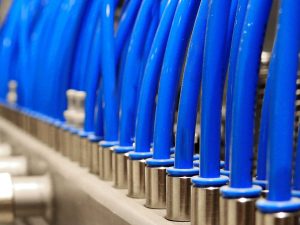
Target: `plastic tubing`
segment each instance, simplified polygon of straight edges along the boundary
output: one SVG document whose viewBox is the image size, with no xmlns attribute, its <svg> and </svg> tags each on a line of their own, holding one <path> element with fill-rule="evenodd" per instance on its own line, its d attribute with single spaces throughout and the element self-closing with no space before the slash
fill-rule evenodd
<svg viewBox="0 0 300 225">
<path fill-rule="evenodd" d="M 170 151 L 173 146 L 172 140 L 173 130 L 173 126 L 175 110 L 176 100 L 182 67 L 184 62 L 184 58 L 189 41 L 200 2 L 199 0 L 194 1 L 184 0 L 180 0 L 177 7 L 171 29 L 167 45 L 161 74 L 155 120 L 154 131 L 154 148 L 153 159 L 158 160 L 165 160 L 170 159 Z"/>
<path fill-rule="evenodd" d="M 246 13 L 247 9 L 248 1 L 250 0 L 239 0 L 237 8 L 235 22 L 231 43 L 229 62 L 228 71 L 228 77 L 226 97 L 226 109 L 225 132 L 225 161 L 224 170 L 229 171 L 230 152 L 231 130 L 232 107 L 232 100 L 234 81 L 237 58 L 242 31 Z"/>
<path fill-rule="evenodd" d="M 176 141 L 176 153 L 175 157 L 177 162 L 177 166 L 182 169 L 188 169 L 193 168 L 194 143 L 197 114 L 202 75 L 202 67 L 205 37 L 209 4 L 209 0 L 202 0 L 199 7 L 193 30 L 187 56 L 187 59 L 184 72 L 178 111 L 178 119 Z"/>
<path fill-rule="evenodd" d="M 132 0 L 127 2 L 126 2 L 124 7 L 126 7 L 123 12 L 119 22 L 118 29 L 116 35 L 116 45 L 115 49 L 116 53 L 116 61 L 117 63 L 120 61 L 122 50 L 123 52 L 124 46 L 129 38 L 133 28 L 135 20 L 137 16 L 142 0 Z"/>
<path fill-rule="evenodd" d="M 0 88 L 0 95 L 2 99 L 6 99 L 6 96 L 8 89 L 7 85 L 10 78 L 12 58 L 14 57 L 14 52 L 16 45 L 16 43 L 18 32 L 17 33 L 18 28 L 18 23 L 20 18 L 21 12 L 21 1 L 19 0 L 15 0 L 12 4 L 8 17 L 5 22 L 5 24 L 2 30 L 1 31 L 1 35 L 0 58 L 1 77 Z"/>
<path fill-rule="evenodd" d="M 227 50 L 226 46 L 227 42 L 226 36 L 228 28 L 228 20 L 230 9 L 230 1 L 225 1 L 211 0 L 206 33 L 202 75 L 203 73 L 201 104 L 201 136 L 200 149 L 201 149 L 200 156 L 200 176 L 204 178 L 215 178 L 220 177 L 220 170 L 221 120 L 222 103 L 226 71 L 226 67 L 223 66 L 227 56 L 226 50 Z"/>
<path fill-rule="evenodd" d="M 272 60 L 276 62 L 272 71 L 272 94 L 270 100 L 269 140 L 268 180 L 269 192 L 266 198 L 271 201 L 288 201 L 291 197 L 291 182 L 292 166 L 293 144 L 294 117 L 297 73 L 298 67 L 298 56 L 300 44 L 300 32 L 299 25 L 300 21 L 298 16 L 300 12 L 300 6 L 297 2 L 290 0 L 285 1 L 281 1 L 278 29 L 275 46 Z M 289 73 L 289 77 L 285 75 Z"/>
<path fill-rule="evenodd" d="M 89 56 L 91 45 L 93 42 L 93 38 L 95 29 L 100 12 L 101 1 L 92 0 L 87 10 L 84 21 L 81 28 L 80 35 L 77 42 L 76 54 L 75 59 L 73 64 L 72 75 L 72 81 L 71 88 L 78 90 L 85 90 L 85 85 L 86 72 L 89 62 Z"/>
<path fill-rule="evenodd" d="M 262 45 L 264 38 L 265 31 L 272 3 L 272 0 L 267 0 L 263 1 L 257 0 L 250 0 L 248 6 L 239 47 L 239 51 L 235 73 L 232 103 L 232 119 L 231 142 L 231 157 L 230 180 L 230 188 L 252 188 L 252 178 L 251 174 L 253 153 L 253 137 L 254 115 L 254 109 L 255 97 L 260 60 Z"/>
<path fill-rule="evenodd" d="M 141 69 L 144 57 L 144 42 L 147 38 L 147 34 L 148 30 L 151 26 L 151 20 L 149 20 L 150 16 L 152 18 L 158 10 L 159 2 L 158 0 L 152 1 L 143 1 L 136 20 L 131 37 L 128 48 L 125 65 L 122 85 L 121 106 L 120 134 L 120 146 L 132 146 L 135 129 L 136 112 L 137 108 L 139 82 L 143 73 Z"/>
<path fill-rule="evenodd" d="M 298 193 L 297 195 L 299 198 L 300 190 L 300 127 L 298 127 L 298 134 L 297 141 L 296 158 L 294 171 L 293 184 L 293 190 L 297 192 Z"/>
<path fill-rule="evenodd" d="M 114 22 L 115 0 L 103 0 L 101 8 L 101 18 L 102 24 L 101 41 L 106 44 L 102 44 L 101 66 L 101 70 L 103 78 L 103 88 L 104 122 L 104 140 L 110 142 L 116 142 L 118 139 L 119 113 L 119 105 L 117 85 L 116 66 L 115 50 L 114 27 Z"/>
<path fill-rule="evenodd" d="M 141 89 L 139 101 L 138 105 L 136 127 L 136 141 L 135 145 L 136 147 L 135 151 L 140 152 L 150 152 L 152 138 L 155 108 L 155 99 L 158 87 L 160 72 L 162 65 L 169 34 L 174 16 L 178 2 L 178 0 L 170 0 L 167 4 L 163 13 L 156 32 L 146 65 L 142 84 L 141 85 Z"/>
<path fill-rule="evenodd" d="M 98 22 L 92 42 L 88 59 L 88 63 L 86 71 L 86 80 L 85 84 L 86 86 L 84 89 L 86 90 L 85 109 L 85 114 L 84 131 L 87 132 L 92 132 L 94 131 L 95 121 L 95 107 L 97 95 L 97 90 L 99 86 L 100 75 L 101 65 L 100 63 L 101 59 L 101 21 L 99 17 Z"/>
</svg>

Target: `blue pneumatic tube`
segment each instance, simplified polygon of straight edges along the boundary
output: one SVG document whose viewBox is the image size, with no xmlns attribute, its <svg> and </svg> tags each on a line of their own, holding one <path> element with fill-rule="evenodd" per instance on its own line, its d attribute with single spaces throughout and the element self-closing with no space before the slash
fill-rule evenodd
<svg viewBox="0 0 300 225">
<path fill-rule="evenodd" d="M 231 130 L 232 107 L 232 100 L 234 80 L 236 65 L 239 48 L 239 45 L 246 13 L 247 10 L 248 0 L 239 0 L 237 9 L 235 23 L 232 36 L 230 53 L 228 69 L 228 77 L 226 97 L 226 109 L 225 132 L 225 160 L 224 171 L 229 171 L 230 152 Z"/>
<path fill-rule="evenodd" d="M 177 93 L 185 54 L 192 31 L 198 8 L 200 1 L 181 0 L 178 4 L 172 25 L 166 49 L 160 80 L 158 96 L 158 101 L 156 111 L 154 133 L 154 150 L 153 159 L 158 160 L 165 160 L 170 158 L 170 151 L 173 146 L 172 140 L 173 130 L 174 115 Z"/>
<path fill-rule="evenodd" d="M 297 141 L 296 158 L 294 171 L 293 182 L 293 194 L 294 196 L 299 198 L 300 196 L 300 128 L 298 125 L 298 134 Z"/>
<path fill-rule="evenodd" d="M 157 92 L 161 69 L 162 65 L 169 34 L 174 16 L 178 2 L 178 0 L 170 0 L 167 4 L 163 13 L 156 32 L 145 68 L 143 80 L 141 85 L 141 89 L 137 113 L 136 129 L 135 152 L 144 152 L 149 154 L 151 146 L 152 139 L 154 118 L 155 110 L 155 99 Z"/>
<path fill-rule="evenodd" d="M 226 38 L 228 27 L 228 20 L 230 9 L 230 1 L 224 1 L 212 0 L 210 6 L 206 35 L 202 74 L 203 72 L 201 107 L 201 118 L 200 157 L 200 177 L 207 178 L 216 178 L 220 177 L 221 132 L 221 117 L 223 93 L 227 66 L 224 67 L 224 61 L 227 62 L 227 54 L 226 50 L 227 38 Z"/>
<path fill-rule="evenodd" d="M 136 20 L 131 37 L 129 44 L 128 49 L 124 71 L 122 85 L 121 105 L 120 114 L 120 134 L 119 136 L 120 146 L 132 146 L 135 129 L 136 114 L 137 108 L 139 84 L 141 78 L 142 80 L 143 72 L 142 68 L 144 57 L 145 46 L 145 41 L 148 35 L 153 35 L 151 33 L 147 34 L 151 26 L 151 21 L 149 18 L 155 17 L 155 13 L 159 13 L 159 1 L 155 0 L 153 1 L 143 1 Z M 159 21 L 155 21 L 158 23 L 155 26 L 157 27 Z"/>
<path fill-rule="evenodd" d="M 258 201 L 257 206 L 262 213 L 287 212 L 299 211 L 300 207 L 300 200 L 292 198 L 291 192 L 293 149 L 293 142 L 294 120 L 296 93 L 296 85 L 298 66 L 298 56 L 300 48 L 300 29 L 299 25 L 300 21 L 299 17 L 300 9 L 299 1 L 287 0 L 281 1 L 277 34 L 275 42 L 275 46 L 272 55 L 271 64 L 275 63 L 271 71 L 271 76 L 272 80 L 271 85 L 272 92 L 269 103 L 269 116 L 268 138 L 269 137 L 267 166 L 268 190 L 267 199 Z"/>
<path fill-rule="evenodd" d="M 231 151 L 230 182 L 230 187 L 226 186 L 221 189 L 223 197 L 228 198 L 251 197 L 258 197 L 262 188 L 252 185 L 252 178 L 251 174 L 253 153 L 253 143 L 254 111 L 254 107 L 258 75 L 262 46 L 264 39 L 265 32 L 272 3 L 272 0 L 260 1 L 262 0 L 250 0 L 248 4 L 248 9 L 246 15 L 241 38 L 234 81 L 232 104 Z"/>
<path fill-rule="evenodd" d="M 101 53 L 102 51 L 101 60 L 101 70 L 103 78 L 103 94 L 104 116 L 104 141 L 115 143 L 118 139 L 119 113 L 119 102 L 118 97 L 116 68 L 115 53 L 114 25 L 115 0 L 103 0 L 101 8 L 101 19 L 102 25 L 101 34 L 101 43 L 106 43 L 102 45 Z"/>
<path fill-rule="evenodd" d="M 175 159 L 177 162 L 177 167 L 181 169 L 189 169 L 193 168 L 194 143 L 196 122 L 197 118 L 197 113 L 202 75 L 202 67 L 204 47 L 209 4 L 209 0 L 202 0 L 199 7 L 193 30 L 191 40 L 189 46 L 185 68 L 184 72 L 179 105 L 178 119 L 175 151 L 176 151 Z"/>
<path fill-rule="evenodd" d="M 119 22 L 118 29 L 116 34 L 116 38 L 115 42 L 116 46 L 115 49 L 116 53 L 116 62 L 118 63 L 121 57 L 124 46 L 127 42 L 130 37 L 133 28 L 142 0 L 130 0 L 125 3 L 126 5 Z"/>
</svg>

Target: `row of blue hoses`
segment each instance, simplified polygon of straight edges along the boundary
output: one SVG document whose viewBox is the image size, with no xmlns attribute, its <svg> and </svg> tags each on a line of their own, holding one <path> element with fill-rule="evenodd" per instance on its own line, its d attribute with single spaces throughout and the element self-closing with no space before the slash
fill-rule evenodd
<svg viewBox="0 0 300 225">
<path fill-rule="evenodd" d="M 11 79 L 18 82 L 18 97 L 17 108 L 37 118 L 65 127 L 63 114 L 67 103 L 65 93 L 69 88 L 86 92 L 84 129 L 76 132 L 105 147 L 115 146 L 114 151 L 119 155 L 128 152 L 131 160 L 147 159 L 147 165 L 153 167 L 166 166 L 169 176 L 193 176 L 192 183 L 199 187 L 223 186 L 221 192 L 225 198 L 258 197 L 263 189 L 269 189 L 267 199 L 256 203 L 262 212 L 295 211 L 300 209 L 300 203 L 291 196 L 300 196 L 300 143 L 297 149 L 296 164 L 292 178 L 293 133 L 296 85 L 300 36 L 299 18 L 300 6 L 295 0 L 281 1 L 277 34 L 272 55 L 263 105 L 259 138 L 257 166 L 257 176 L 254 180 L 251 174 L 254 144 L 254 111 L 261 52 L 273 0 L 194 0 L 127 0 L 123 3 L 120 16 L 116 18 L 119 2 L 115 0 L 88 1 L 58 0 L 43 1 L 39 0 L 15 0 L 1 28 L 0 65 L 1 70 L 0 97 L 4 100 L 8 91 L 7 84 Z M 224 88 L 227 79 L 226 101 L 225 157 L 224 167 L 220 160 L 221 146 L 221 116 Z M 194 141 L 199 107 L 200 111 L 200 169 L 194 166 Z M 178 125 L 174 136 L 174 123 Z M 178 118 L 175 117 L 178 106 Z"/>
</svg>

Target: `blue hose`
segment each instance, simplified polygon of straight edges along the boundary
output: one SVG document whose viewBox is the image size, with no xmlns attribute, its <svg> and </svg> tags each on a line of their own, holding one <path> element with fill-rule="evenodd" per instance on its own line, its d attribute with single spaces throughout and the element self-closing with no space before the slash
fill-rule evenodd
<svg viewBox="0 0 300 225">
<path fill-rule="evenodd" d="M 156 12 L 157 14 L 159 4 L 158 0 L 152 1 L 143 1 L 136 20 L 131 37 L 129 44 L 128 49 L 124 71 L 122 87 L 120 118 L 120 135 L 119 139 L 120 143 L 120 146 L 132 146 L 135 129 L 135 124 L 138 96 L 139 82 L 143 74 L 142 67 L 143 61 L 145 57 L 144 52 L 144 41 L 147 40 L 147 33 L 151 27 L 151 20 L 148 19 L 154 17 Z"/>
<path fill-rule="evenodd" d="M 135 148 L 136 152 L 150 152 L 152 138 L 155 108 L 155 99 L 158 87 L 160 72 L 163 62 L 163 60 L 171 26 L 178 2 L 178 0 L 170 0 L 166 6 L 157 29 L 156 35 L 154 39 L 145 68 L 144 77 L 142 82 L 137 114 L 136 129 L 136 139 Z"/>
<path fill-rule="evenodd" d="M 197 112 L 202 75 L 202 67 L 205 37 L 209 5 L 209 0 L 202 0 L 200 4 L 195 22 L 191 39 L 189 46 L 183 79 L 179 104 L 178 117 L 176 140 L 176 151 L 175 160 L 177 160 L 177 166 L 181 169 L 189 169 L 193 168 L 194 141 L 195 137 L 195 131 L 197 116 Z"/>
<path fill-rule="evenodd" d="M 300 7 L 299 3 L 292 0 L 285 1 L 281 1 L 277 34 L 271 61 L 272 67 L 272 80 L 271 85 L 272 93 L 270 97 L 269 108 L 269 125 L 268 132 L 269 136 L 267 168 L 268 168 L 268 187 L 269 191 L 267 196 L 267 200 L 257 202 L 257 206 L 260 211 L 268 213 L 273 212 L 291 212 L 300 210 L 300 200 L 291 199 L 292 162 L 293 156 L 293 142 L 294 120 L 296 92 L 296 85 L 298 66 L 298 56 L 300 48 L 300 34 L 299 19 Z"/>
<path fill-rule="evenodd" d="M 243 26 L 248 4 L 248 0 L 239 0 L 236 15 L 235 23 L 232 37 L 230 53 L 228 72 L 227 92 L 226 99 L 226 110 L 225 133 L 225 161 L 224 170 L 229 172 L 230 150 L 231 133 L 232 109 L 232 100 L 233 90 L 235 71 L 240 40 L 242 33 Z"/>
<path fill-rule="evenodd" d="M 210 6 L 206 35 L 203 65 L 202 97 L 201 98 L 201 128 L 200 147 L 201 151 L 200 156 L 200 176 L 204 178 L 216 178 L 220 176 L 221 128 L 221 116 L 223 93 L 227 65 L 225 68 L 224 65 L 224 61 L 227 61 L 226 44 L 226 37 L 228 26 L 228 20 L 230 9 L 230 1 L 218 1 L 212 0 Z"/>
<path fill-rule="evenodd" d="M 299 125 L 298 130 L 297 145 L 296 154 L 296 158 L 294 171 L 293 182 L 293 190 L 297 197 L 299 197 L 300 195 L 300 127 Z"/>
<path fill-rule="evenodd" d="M 258 75 L 262 46 L 264 39 L 265 31 L 272 3 L 272 0 L 261 1 L 259 0 L 250 0 L 248 6 L 239 47 L 239 51 L 235 73 L 232 103 L 232 119 L 231 142 L 231 155 L 230 178 L 230 187 L 224 187 L 221 189 L 224 197 L 256 197 L 260 194 L 261 188 L 257 186 L 253 186 L 251 173 L 252 167 L 253 147 L 254 108 Z"/>
<path fill-rule="evenodd" d="M 158 160 L 170 160 L 170 151 L 173 146 L 172 140 L 175 109 L 176 101 L 182 67 L 184 62 L 184 58 L 193 27 L 200 1 L 180 0 L 177 7 L 174 17 L 168 41 L 164 58 L 159 87 L 158 100 L 156 111 L 154 130 L 154 150 L 153 159 Z"/>
</svg>

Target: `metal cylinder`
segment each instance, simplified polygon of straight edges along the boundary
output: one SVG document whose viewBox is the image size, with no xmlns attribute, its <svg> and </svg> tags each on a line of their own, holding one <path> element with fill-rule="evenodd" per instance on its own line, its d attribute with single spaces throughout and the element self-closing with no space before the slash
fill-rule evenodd
<svg viewBox="0 0 300 225">
<path fill-rule="evenodd" d="M 121 189 L 125 189 L 128 187 L 127 170 L 127 166 L 128 154 L 117 154 L 114 150 L 112 154 L 113 161 L 112 165 L 113 167 L 113 186 L 116 188 Z"/>
<path fill-rule="evenodd" d="M 12 177 L 6 173 L 0 173 L 0 223 L 12 223 L 15 218 L 20 218 L 38 216 L 43 216 L 45 219 L 50 220 L 52 216 L 52 200 L 53 196 L 52 189 L 52 184 L 49 175 L 42 176 L 22 177 Z"/>
<path fill-rule="evenodd" d="M 10 144 L 6 143 L 1 143 L 0 146 L 0 157 L 6 157 L 11 155 L 12 153 L 12 148 Z"/>
<path fill-rule="evenodd" d="M 128 181 L 128 193 L 127 195 L 132 198 L 145 198 L 145 166 L 146 168 L 145 160 L 132 160 L 128 157 L 127 164 L 127 169 L 128 175 L 127 173 Z"/>
<path fill-rule="evenodd" d="M 221 197 L 220 200 L 220 225 L 255 225 L 255 213 L 256 209 L 255 204 L 257 198 L 247 198 L 229 199 Z"/>
<path fill-rule="evenodd" d="M 81 137 L 80 140 L 80 148 L 79 146 L 80 154 L 79 152 L 80 156 L 80 162 L 79 160 L 80 166 L 88 168 L 89 165 L 88 160 L 88 142 L 89 142 L 87 138 L 83 137 Z"/>
<path fill-rule="evenodd" d="M 99 173 L 100 179 L 107 181 L 111 181 L 112 179 L 112 155 L 113 151 L 112 147 L 108 147 L 108 148 L 99 146 Z"/>
<path fill-rule="evenodd" d="M 13 204 L 13 187 L 11 177 L 9 174 L 5 173 L 1 173 L 0 176 L 0 220 L 0 224 L 2 223 L 6 224 L 7 223 L 12 223 L 14 219 Z"/>
<path fill-rule="evenodd" d="M 275 213 L 265 214 L 259 211 L 257 211 L 256 214 L 256 225 L 298 225 L 299 223 L 299 213 L 291 213 L 281 212 Z"/>
<path fill-rule="evenodd" d="M 0 158 L 0 173 L 8 173 L 13 176 L 17 176 L 26 175 L 28 172 L 28 165 L 26 157 L 22 156 L 11 156 L 7 157 L 4 157 Z"/>
<path fill-rule="evenodd" d="M 165 218 L 169 220 L 176 221 L 186 222 L 190 221 L 191 201 L 191 177 L 173 177 L 169 175 L 167 175 L 166 180 L 166 214 Z"/>
<path fill-rule="evenodd" d="M 200 188 L 193 185 L 191 191 L 192 195 L 191 200 L 191 224 L 194 225 L 219 225 L 220 223 L 219 215 L 220 211 L 220 188 L 218 187 L 212 187 Z"/>
<path fill-rule="evenodd" d="M 159 209 L 163 209 L 166 208 L 166 168 L 164 167 L 152 167 L 146 166 L 145 173 L 145 189 L 146 201 L 145 206 L 149 208 Z"/>
<path fill-rule="evenodd" d="M 75 133 L 73 134 L 71 134 L 71 146 L 72 146 L 70 150 L 70 159 L 75 162 L 78 162 L 79 164 L 80 158 L 80 137 Z"/>
<path fill-rule="evenodd" d="M 91 160 L 90 169 L 91 173 L 95 174 L 99 174 L 99 146 L 98 142 L 91 142 L 90 145 L 91 151 L 90 149 L 91 153 Z"/>
</svg>

